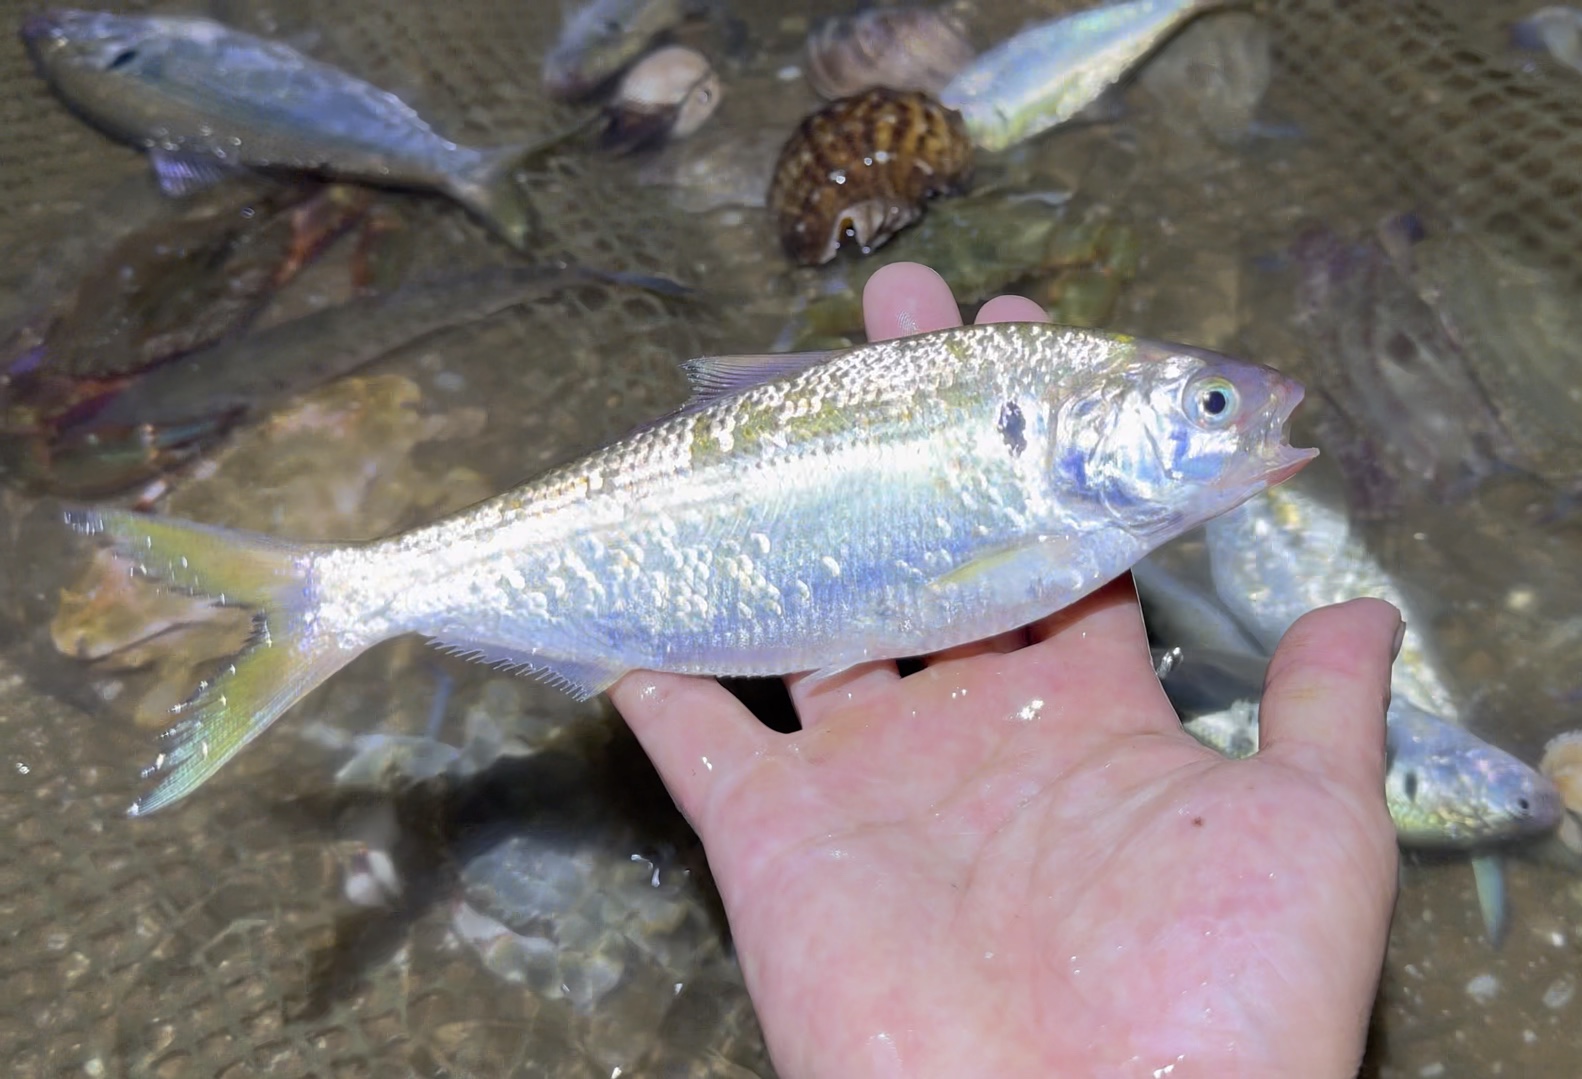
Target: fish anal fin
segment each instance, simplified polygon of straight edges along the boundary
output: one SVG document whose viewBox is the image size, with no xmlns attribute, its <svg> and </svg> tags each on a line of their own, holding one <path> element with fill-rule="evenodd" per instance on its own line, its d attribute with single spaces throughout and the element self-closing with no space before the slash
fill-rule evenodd
<svg viewBox="0 0 1582 1079">
<path fill-rule="evenodd" d="M 178 198 L 193 195 L 237 174 L 238 170 L 208 154 L 153 149 L 149 153 L 151 166 L 162 193 L 169 197 Z"/>
<path fill-rule="evenodd" d="M 527 673 L 579 700 L 586 700 L 604 691 L 626 672 L 626 667 L 596 660 L 570 658 L 533 653 L 509 645 L 466 639 L 435 637 L 431 643 L 446 653 L 486 664 L 506 671 Z"/>
</svg>

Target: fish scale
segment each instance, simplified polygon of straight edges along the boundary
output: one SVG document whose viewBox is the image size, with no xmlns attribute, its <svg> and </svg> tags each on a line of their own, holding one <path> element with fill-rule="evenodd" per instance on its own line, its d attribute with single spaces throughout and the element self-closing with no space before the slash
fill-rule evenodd
<svg viewBox="0 0 1582 1079">
<path fill-rule="evenodd" d="M 631 669 L 714 675 L 829 674 L 866 660 L 922 655 L 1015 628 L 1056 611 L 1114 578 L 1155 547 L 1292 474 L 1317 452 L 1288 446 L 1284 428 L 1303 391 L 1277 371 L 1203 350 L 1048 324 L 997 324 L 947 330 L 833 353 L 702 359 L 688 366 L 700 395 L 684 410 L 543 477 L 431 525 L 372 543 L 309 546 L 117 511 L 75 511 L 69 517 L 82 531 L 105 535 L 145 573 L 258 610 L 259 641 L 181 711 L 181 722 L 153 770 L 160 782 L 132 811 L 142 814 L 186 795 L 316 685 L 376 642 L 418 632 L 459 653 L 534 672 L 580 697 L 601 691 Z"/>
</svg>

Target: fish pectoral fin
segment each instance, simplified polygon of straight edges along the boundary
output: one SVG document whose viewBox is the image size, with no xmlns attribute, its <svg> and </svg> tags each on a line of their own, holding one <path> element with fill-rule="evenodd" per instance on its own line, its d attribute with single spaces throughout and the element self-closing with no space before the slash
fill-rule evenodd
<svg viewBox="0 0 1582 1079">
<path fill-rule="evenodd" d="M 235 175 L 238 170 L 206 154 L 187 153 L 154 149 L 149 152 L 150 163 L 162 193 L 170 197 L 181 198 L 197 193 Z"/>
<path fill-rule="evenodd" d="M 1059 567 L 1070 567 L 1069 579 L 1059 580 L 1062 588 L 1079 585 L 1078 560 L 1068 556 L 1075 551 L 1070 538 L 1059 536 L 1035 536 L 1018 543 L 990 549 L 946 572 L 928 583 L 928 592 L 943 601 L 980 597 L 979 602 L 1007 605 L 1022 603 L 1027 599 L 1029 589 L 1049 582 L 1052 571 Z"/>
<path fill-rule="evenodd" d="M 431 638 L 434 645 L 447 653 L 484 663 L 505 670 L 526 672 L 579 700 L 591 698 L 609 688 L 629 668 L 595 659 L 574 659 L 536 654 L 511 646 L 492 642 L 453 638 Z"/>
<path fill-rule="evenodd" d="M 684 362 L 682 367 L 694 394 L 684 408 L 688 410 L 699 408 L 726 396 L 800 372 L 825 362 L 837 354 L 837 349 L 790 353 L 777 353 L 698 357 Z"/>
</svg>

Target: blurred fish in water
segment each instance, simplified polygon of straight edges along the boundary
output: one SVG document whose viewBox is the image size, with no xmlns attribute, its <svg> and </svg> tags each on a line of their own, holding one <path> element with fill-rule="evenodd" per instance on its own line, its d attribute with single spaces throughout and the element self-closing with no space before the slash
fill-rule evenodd
<svg viewBox="0 0 1582 1079">
<path fill-rule="evenodd" d="M 471 148 L 447 140 L 398 97 L 280 43 L 237 31 L 205 18 L 180 16 L 127 16 L 87 11 L 60 11 L 29 16 L 21 34 L 40 71 L 69 106 L 107 133 L 145 149 L 165 191 L 179 195 L 240 168 L 302 171 L 384 186 L 421 188 L 442 192 L 470 210 L 515 248 L 526 245 L 532 210 L 514 184 L 513 171 L 536 147 Z"/>
<path fill-rule="evenodd" d="M 721 675 L 831 674 L 862 661 L 922 654 L 1020 626 L 1088 594 L 1160 544 L 1301 469 L 1316 452 L 1290 447 L 1284 430 L 1302 387 L 1271 369 L 1198 349 L 1040 323 L 957 328 L 833 353 L 702 359 L 688 365 L 698 394 L 691 406 L 584 459 L 437 523 L 367 545 L 305 545 L 117 511 L 73 511 L 69 520 L 176 587 L 256 608 L 257 642 L 184 708 L 153 770 L 162 780 L 131 812 L 148 812 L 188 794 L 316 685 L 379 640 L 415 631 L 468 655 L 535 671 L 581 697 L 601 691 L 630 669 Z"/>
<path fill-rule="evenodd" d="M 1568 5 L 1551 5 L 1539 9 L 1529 16 L 1511 24 L 1511 43 L 1516 48 L 1547 52 L 1561 63 L 1582 74 L 1582 9 Z"/>
<path fill-rule="evenodd" d="M 434 332 L 481 319 L 518 304 L 580 284 L 611 284 L 649 289 L 665 295 L 685 294 L 684 288 L 663 279 L 561 266 L 532 266 L 482 270 L 412 283 L 383 295 L 355 299 L 186 356 L 144 374 L 108 395 L 74 423 L 43 437 L 8 439 L 0 431 L 0 477 L 9 472 L 32 489 L 76 497 L 103 497 L 170 470 L 208 448 L 249 415 L 268 408 L 290 395 L 345 375 L 399 347 Z"/>
<path fill-rule="evenodd" d="M 1000 151 L 1073 119 L 1124 77 L 1185 22 L 1206 11 L 1227 5 L 1232 0 L 1128 0 L 1070 14 L 1029 28 L 977 57 L 957 74 L 940 96 L 941 104 L 960 112 L 976 144 L 987 151 Z"/>
<path fill-rule="evenodd" d="M 1432 715 L 1400 697 L 1393 698 L 1388 713 L 1385 800 L 1403 847 L 1470 850 L 1551 833 L 1561 821 L 1562 802 L 1555 785 L 1533 768 L 1460 727 Z M 1263 656 L 1206 649 L 1156 648 L 1153 655 L 1161 680 L 1188 733 L 1206 745 L 1234 758 L 1250 757 L 1258 749 L 1260 701 L 1267 661 Z"/>
<path fill-rule="evenodd" d="M 684 22 L 695 9 L 701 8 L 701 0 L 589 0 L 568 14 L 554 48 L 546 55 L 543 67 L 544 86 L 554 97 L 569 100 L 585 97 L 639 56 L 656 36 Z"/>
<path fill-rule="evenodd" d="M 1309 610 L 1359 597 L 1374 597 L 1389 601 L 1402 611 L 1406 624 L 1404 640 L 1392 672 L 1393 693 L 1452 721 L 1461 718 L 1457 702 L 1422 628 L 1430 623 L 1357 535 L 1345 513 L 1305 491 L 1286 486 L 1249 501 L 1235 511 L 1209 523 L 1206 533 L 1215 590 L 1238 622 L 1256 637 L 1263 651 L 1271 652 L 1290 625 Z"/>
<path fill-rule="evenodd" d="M 1350 241 L 1325 228 L 1307 229 L 1290 252 L 1297 271 L 1297 325 L 1305 332 L 1313 355 L 1324 364 L 1323 385 L 1317 388 L 1325 406 L 1316 423 L 1320 443 L 1346 474 L 1352 510 L 1368 517 L 1387 516 L 1415 497 L 1459 502 L 1497 471 L 1520 459 L 1517 449 L 1469 365 L 1467 356 L 1419 291 L 1400 255 L 1410 252 L 1421 223 L 1408 214 L 1383 221 L 1373 236 Z"/>
</svg>

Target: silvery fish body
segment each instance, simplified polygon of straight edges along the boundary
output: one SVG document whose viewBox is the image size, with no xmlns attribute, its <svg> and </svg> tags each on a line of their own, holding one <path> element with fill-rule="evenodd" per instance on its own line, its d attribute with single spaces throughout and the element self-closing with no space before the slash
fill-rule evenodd
<svg viewBox="0 0 1582 1079">
<path fill-rule="evenodd" d="M 307 691 L 375 642 L 414 631 L 469 655 L 530 669 L 580 695 L 598 692 L 632 669 L 720 675 L 775 675 L 927 653 L 1024 625 L 1093 591 L 1159 544 L 1293 473 L 1316 453 L 1287 445 L 1283 429 L 1302 388 L 1274 370 L 1195 349 L 1046 324 L 998 324 L 955 329 L 833 353 L 693 361 L 699 397 L 691 407 L 568 466 L 438 523 L 371 544 L 315 548 L 110 510 L 73 515 L 82 530 L 107 534 L 136 564 L 182 588 L 260 608 L 260 641 L 188 708 L 158 766 L 165 779 L 136 809 L 144 812 L 186 793 Z"/>
<path fill-rule="evenodd" d="M 1185 22 L 1206 10 L 1225 5 L 1229 0 L 1129 0 L 1067 15 L 1025 30 L 978 57 L 959 72 L 940 95 L 941 103 L 961 113 L 976 144 L 990 152 L 1004 149 L 1072 119 L 1126 75 Z"/>
<path fill-rule="evenodd" d="M 1563 807 L 1558 790 L 1547 778 L 1512 755 L 1396 696 L 1388 710 L 1385 800 L 1401 845 L 1418 848 L 1473 849 L 1543 835 L 1559 826 Z M 1203 649 L 1155 649 L 1155 661 L 1163 685 L 1192 737 L 1230 757 L 1243 758 L 1256 752 L 1259 744 L 1259 706 L 1267 661 L 1263 656 Z"/>
<path fill-rule="evenodd" d="M 61 11 L 31 16 L 21 33 L 39 69 L 71 107 L 111 135 L 147 150 L 166 190 L 179 194 L 239 167 L 300 170 L 383 185 L 429 188 L 445 193 L 465 205 L 516 247 L 524 244 L 529 212 L 511 184 L 511 173 L 525 147 L 471 148 L 447 140 L 398 97 L 286 46 L 201 17 L 117 15 L 97 12 Z"/>
<path fill-rule="evenodd" d="M 1236 512 L 1210 523 L 1206 533 L 1215 588 L 1222 602 L 1266 651 L 1272 651 L 1287 628 L 1308 610 L 1360 597 L 1385 599 L 1401 609 L 1406 622 L 1404 642 L 1391 674 L 1393 692 L 1451 721 L 1459 721 L 1461 709 L 1421 628 L 1428 623 L 1356 533 L 1343 511 L 1301 490 L 1285 487 L 1244 504 Z"/>
</svg>

